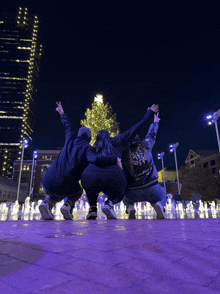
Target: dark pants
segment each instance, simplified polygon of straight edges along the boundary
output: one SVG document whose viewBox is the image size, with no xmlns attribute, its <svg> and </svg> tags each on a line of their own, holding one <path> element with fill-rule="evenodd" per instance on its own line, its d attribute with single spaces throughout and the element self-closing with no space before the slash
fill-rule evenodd
<svg viewBox="0 0 220 294">
<path fill-rule="evenodd" d="M 96 206 L 98 196 L 101 191 L 108 196 L 108 200 L 112 201 L 113 204 L 120 202 L 123 198 L 126 186 L 126 180 L 123 172 L 117 165 L 100 168 L 90 163 L 84 171 L 82 175 L 81 180 L 82 185 L 85 190 L 90 206 Z"/>
<path fill-rule="evenodd" d="M 78 181 L 73 187 L 73 191 L 70 195 L 66 194 L 57 194 L 46 189 L 42 186 L 43 189 L 46 195 L 50 197 L 50 201 L 54 203 L 58 202 L 64 199 L 65 197 L 65 203 L 68 199 L 69 200 L 73 203 L 74 203 L 81 197 L 83 193 L 83 189 L 82 188 L 79 184 Z"/>
</svg>

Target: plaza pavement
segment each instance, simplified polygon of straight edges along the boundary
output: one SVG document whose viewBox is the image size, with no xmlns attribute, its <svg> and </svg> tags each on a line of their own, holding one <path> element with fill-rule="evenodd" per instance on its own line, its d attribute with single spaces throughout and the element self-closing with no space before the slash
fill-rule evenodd
<svg viewBox="0 0 220 294">
<path fill-rule="evenodd" d="M 202 219 L 132 220 L 98 220 L 88 221 L 84 220 L 70 221 L 0 221 L 0 294 L 34 293 L 45 294 L 51 293 L 55 294 L 59 293 L 66 294 L 72 293 L 81 294 L 111 294 L 161 293 L 178 294 L 202 293 L 209 294 L 220 293 L 220 218 L 214 219 Z"/>
</svg>

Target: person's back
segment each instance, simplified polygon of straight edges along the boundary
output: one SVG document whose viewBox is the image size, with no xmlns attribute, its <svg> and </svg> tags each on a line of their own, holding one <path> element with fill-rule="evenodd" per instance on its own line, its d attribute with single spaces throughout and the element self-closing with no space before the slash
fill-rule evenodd
<svg viewBox="0 0 220 294">
<path fill-rule="evenodd" d="M 100 192 L 102 192 L 108 196 L 108 200 L 102 205 L 102 210 L 108 218 L 114 219 L 118 218 L 114 212 L 113 205 L 121 201 L 123 197 L 126 186 L 126 182 L 124 174 L 120 167 L 117 164 L 117 158 L 115 154 L 115 151 L 112 145 L 110 136 L 107 130 L 100 130 L 97 134 L 96 141 L 94 145 L 96 156 L 101 157 L 105 160 L 105 158 L 112 158 L 113 160 L 108 164 L 104 164 L 101 166 L 97 166 L 97 164 L 90 163 L 87 167 L 82 174 L 81 181 L 82 185 L 86 192 L 87 197 L 90 205 L 90 209 L 86 219 L 97 219 L 97 199 Z M 88 156 L 88 162 L 89 160 L 90 156 Z"/>
<path fill-rule="evenodd" d="M 61 115 L 61 120 L 65 128 L 65 143 L 59 155 L 51 165 L 43 177 L 41 182 L 43 187 L 48 191 L 58 194 L 63 195 L 70 195 L 76 183 L 80 180 L 82 172 L 88 164 L 86 157 L 87 149 L 92 148 L 89 143 L 91 139 L 91 131 L 87 128 L 80 128 L 76 138 L 72 130 L 71 124 L 67 116 L 63 112 Z"/>
<path fill-rule="evenodd" d="M 123 152 L 122 161 L 123 169 L 126 176 L 127 184 L 125 195 L 122 202 L 126 205 L 128 214 L 130 219 L 135 218 L 135 213 L 134 202 L 150 202 L 156 211 L 157 215 L 157 218 L 165 218 L 164 207 L 166 203 L 166 196 L 164 190 L 158 183 L 158 175 L 157 170 L 154 163 L 152 153 L 151 151 L 155 143 L 157 131 L 159 126 L 158 124 L 160 120 L 157 112 L 154 116 L 154 123 L 152 123 L 149 129 L 146 137 L 144 141 L 137 140 L 136 142 L 132 142 L 129 147 Z"/>
<path fill-rule="evenodd" d="M 127 182 L 127 189 L 134 188 L 141 188 L 151 183 L 156 183 L 158 178 L 156 167 L 155 167 L 151 150 L 149 150 L 144 141 L 138 141 L 131 143 L 130 147 L 125 150 L 122 155 L 122 163 L 124 172 L 126 176 Z"/>
<path fill-rule="evenodd" d="M 84 169 L 88 164 L 86 156 L 88 148 L 92 148 L 89 144 L 91 137 L 91 129 L 83 127 L 79 129 L 77 138 L 75 138 L 71 123 L 68 118 L 64 113 L 61 103 L 59 102 L 56 110 L 60 113 L 62 122 L 65 129 L 65 144 L 59 155 L 49 168 L 43 177 L 41 182 L 44 192 L 48 197 L 40 204 L 39 209 L 43 219 L 48 220 L 55 219 L 51 211 L 53 206 L 59 201 L 65 198 L 67 199 L 61 208 L 61 212 L 65 219 L 71 220 L 73 218 L 72 213 L 75 203 L 81 196 L 83 191 L 79 183 L 79 180 Z"/>
<path fill-rule="evenodd" d="M 125 149 L 122 155 L 122 163 L 124 172 L 126 176 L 127 184 L 127 190 L 139 188 L 137 189 L 143 188 L 152 184 L 158 184 L 158 175 L 157 170 L 154 163 L 152 153 L 151 151 L 154 144 L 156 135 L 158 128 L 158 124 L 153 123 L 150 127 L 147 135 L 145 141 L 140 141 L 139 137 L 134 140 L 127 149 Z"/>
</svg>

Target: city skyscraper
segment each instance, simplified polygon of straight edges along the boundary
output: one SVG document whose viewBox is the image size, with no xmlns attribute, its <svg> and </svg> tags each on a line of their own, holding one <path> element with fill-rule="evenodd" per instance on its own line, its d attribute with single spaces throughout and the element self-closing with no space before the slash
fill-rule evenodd
<svg viewBox="0 0 220 294">
<path fill-rule="evenodd" d="M 14 9 L 0 13 L 0 175 L 9 178 L 12 176 L 13 166 L 13 161 L 21 159 L 22 141 L 26 137 L 30 142 L 32 139 L 36 91 L 37 82 L 39 74 L 39 63 L 42 52 L 42 46 L 39 42 L 39 38 L 38 27 L 39 21 L 37 16 L 32 15 L 28 12 L 28 8 L 19 7 Z"/>
</svg>

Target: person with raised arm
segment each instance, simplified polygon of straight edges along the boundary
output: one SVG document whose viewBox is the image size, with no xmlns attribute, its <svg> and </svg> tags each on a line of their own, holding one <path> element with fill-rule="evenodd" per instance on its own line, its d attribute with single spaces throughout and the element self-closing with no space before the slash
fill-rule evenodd
<svg viewBox="0 0 220 294">
<path fill-rule="evenodd" d="M 72 220 L 73 218 L 72 212 L 76 202 L 81 196 L 83 194 L 83 190 L 79 183 L 83 170 L 87 167 L 88 163 L 87 156 L 90 162 L 102 165 L 115 164 L 117 160 L 116 156 L 113 156 L 105 158 L 98 157 L 93 151 L 93 147 L 91 147 L 89 143 L 91 140 L 91 130 L 86 127 L 81 127 L 78 131 L 77 137 L 74 134 L 73 129 L 70 121 L 64 111 L 60 101 L 57 105 L 56 111 L 58 111 L 61 116 L 61 120 L 65 130 L 65 143 L 59 155 L 51 165 L 43 177 L 41 182 L 43 190 L 48 197 L 43 201 L 39 207 L 40 212 L 44 220 L 53 220 L 54 218 L 51 210 L 56 203 L 64 199 L 67 199 L 61 208 L 61 212 L 65 220 Z"/>
<path fill-rule="evenodd" d="M 151 124 L 145 139 L 142 142 L 138 136 L 137 136 L 127 149 L 123 152 L 122 159 L 122 163 L 124 172 L 126 176 L 127 184 L 125 195 L 123 201 L 127 208 L 126 210 L 129 216 L 129 219 L 136 219 L 135 214 L 136 212 L 134 206 L 134 202 L 149 202 L 154 208 L 156 212 L 158 219 L 164 219 L 166 218 L 165 214 L 166 196 L 165 192 L 161 185 L 158 184 L 158 175 L 157 170 L 154 164 L 152 153 L 152 149 L 155 143 L 157 131 L 158 131 L 160 118 L 159 117 L 159 112 L 154 115 L 154 122 Z"/>
</svg>

